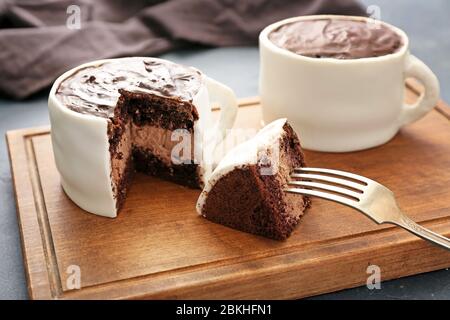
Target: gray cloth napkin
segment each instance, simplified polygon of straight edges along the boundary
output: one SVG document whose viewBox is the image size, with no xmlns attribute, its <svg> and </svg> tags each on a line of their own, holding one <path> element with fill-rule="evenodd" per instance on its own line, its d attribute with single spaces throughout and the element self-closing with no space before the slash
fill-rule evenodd
<svg viewBox="0 0 450 320">
<path fill-rule="evenodd" d="M 292 16 L 327 13 L 355 15 L 365 15 L 363 8 L 355 0 L 238 0 L 170 0 L 166 1 L 150 0 L 68 0 L 12 1 L 0 0 L 0 94 L 14 98 L 21 99 L 47 87 L 63 72 L 82 63 L 97 59 L 127 56 L 152 56 L 196 44 L 211 46 L 228 46 L 255 45 L 260 31 L 267 25 L 278 20 Z"/>
</svg>

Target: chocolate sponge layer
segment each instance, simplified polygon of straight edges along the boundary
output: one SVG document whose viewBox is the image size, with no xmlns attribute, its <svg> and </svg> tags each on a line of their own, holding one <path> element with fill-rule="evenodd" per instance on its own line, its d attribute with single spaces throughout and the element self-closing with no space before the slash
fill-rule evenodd
<svg viewBox="0 0 450 320">
<path fill-rule="evenodd" d="M 202 212 L 205 217 L 212 221 L 232 228 L 278 240 L 286 239 L 291 234 L 304 212 L 310 205 L 309 197 L 287 193 L 283 191 L 289 179 L 289 175 L 294 169 L 305 165 L 304 159 L 297 136 L 290 126 L 286 124 L 283 128 L 285 133 L 281 138 L 279 146 L 279 159 L 277 172 L 271 175 L 261 174 L 263 167 L 259 164 L 250 164 L 240 168 L 236 168 L 220 178 L 208 194 Z"/>
</svg>

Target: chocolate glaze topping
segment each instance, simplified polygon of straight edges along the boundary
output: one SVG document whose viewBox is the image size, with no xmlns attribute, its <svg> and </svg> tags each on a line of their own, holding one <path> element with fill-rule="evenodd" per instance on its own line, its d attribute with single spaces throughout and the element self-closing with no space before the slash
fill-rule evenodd
<svg viewBox="0 0 450 320">
<path fill-rule="evenodd" d="M 170 98 L 179 99 L 183 101 L 191 102 L 201 86 L 202 76 L 196 69 L 153 58 L 123 58 L 110 61 L 97 66 L 87 67 L 76 72 L 62 82 L 56 92 L 56 96 L 67 108 L 80 113 L 89 114 L 110 119 L 114 114 L 114 109 L 120 95 L 119 90 L 123 89 L 127 91 L 147 93 Z"/>
<path fill-rule="evenodd" d="M 392 29 L 380 23 L 376 23 L 370 24 L 365 21 L 357 21 L 348 19 L 319 19 L 317 20 L 307 20 L 290 23 L 283 25 L 269 34 L 269 39 L 277 46 L 288 50 L 297 54 L 310 57 L 321 58 L 353 59 L 382 56 L 396 52 L 402 45 L 402 37 Z"/>
</svg>

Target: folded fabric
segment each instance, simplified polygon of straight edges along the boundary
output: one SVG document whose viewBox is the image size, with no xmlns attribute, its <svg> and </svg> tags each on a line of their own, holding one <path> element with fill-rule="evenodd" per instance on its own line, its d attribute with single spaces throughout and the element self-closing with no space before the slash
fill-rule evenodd
<svg viewBox="0 0 450 320">
<path fill-rule="evenodd" d="M 167 1 L 149 0 L 120 0 L 116 1 L 104 0 L 43 0 L 39 1 L 0 2 L 0 94 L 15 98 L 24 98 L 48 86 L 63 72 L 82 63 L 97 59 L 127 56 L 152 56 L 194 44 L 200 44 L 210 46 L 256 45 L 258 33 L 267 25 L 275 21 L 292 16 L 327 13 L 355 15 L 365 15 L 363 8 L 355 0 L 248 0 L 244 1 L 230 0 L 171 0 Z"/>
</svg>

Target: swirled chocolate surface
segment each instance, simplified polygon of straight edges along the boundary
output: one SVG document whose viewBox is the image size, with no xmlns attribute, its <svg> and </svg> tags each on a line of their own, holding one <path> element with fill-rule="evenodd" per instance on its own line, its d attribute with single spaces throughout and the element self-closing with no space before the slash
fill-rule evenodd
<svg viewBox="0 0 450 320">
<path fill-rule="evenodd" d="M 163 60 L 152 58 L 122 58 L 111 60 L 100 65 L 87 67 L 79 70 L 61 82 L 56 92 L 56 97 L 68 108 L 79 113 L 90 114 L 101 117 L 108 118 L 113 116 L 115 106 L 120 95 L 119 88 L 132 92 L 140 92 L 153 94 L 164 97 L 179 99 L 185 101 L 192 102 L 193 98 L 197 93 L 202 83 L 202 75 L 198 70 Z"/>
<path fill-rule="evenodd" d="M 305 56 L 319 58 L 354 59 L 382 56 L 396 52 L 402 45 L 402 37 L 392 29 L 380 23 L 369 23 L 365 21 L 359 21 L 347 19 L 319 19 L 315 20 L 305 20 L 286 24 L 272 31 L 269 35 L 269 40 L 279 47 L 286 49 L 294 53 Z"/>
</svg>

